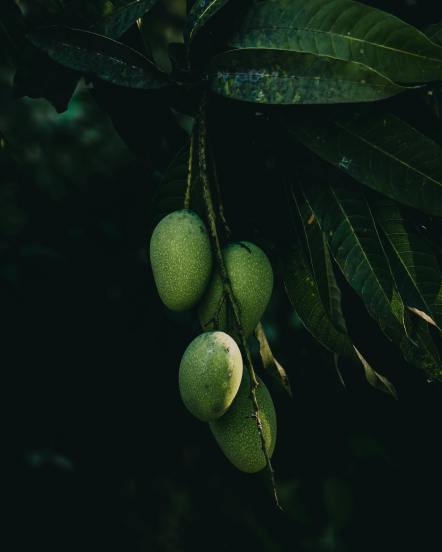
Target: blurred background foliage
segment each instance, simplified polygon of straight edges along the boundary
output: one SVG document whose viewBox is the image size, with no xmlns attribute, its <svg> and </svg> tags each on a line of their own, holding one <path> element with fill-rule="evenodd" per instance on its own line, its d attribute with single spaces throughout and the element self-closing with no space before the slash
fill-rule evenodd
<svg viewBox="0 0 442 552">
<path fill-rule="evenodd" d="M 7 418 L 16 455 L 13 472 L 13 511 L 17 526 L 13 550 L 108 550 L 176 552 L 241 550 L 339 552 L 399 549 L 411 545 L 422 551 L 438 550 L 441 484 L 439 451 L 442 389 L 405 364 L 376 333 L 375 327 L 362 327 L 360 336 L 399 389 L 399 402 L 367 386 L 360 371 L 342 362 L 343 387 L 329 358 L 300 325 L 277 289 L 264 322 L 275 354 L 284 365 L 291 380 L 293 400 L 269 380 L 278 412 L 279 434 L 274 460 L 284 513 L 274 508 L 265 473 L 253 476 L 237 473 L 222 456 L 207 427 L 186 414 L 177 390 L 177 370 L 182 351 L 199 330 L 194 314 L 177 315 L 165 311 L 157 296 L 147 260 L 147 238 L 151 225 L 150 199 L 185 132 L 178 125 L 173 140 L 165 140 L 158 128 L 169 123 L 145 104 L 145 97 L 103 85 L 104 91 L 80 81 L 67 110 L 60 113 L 45 99 L 14 98 L 12 50 L 2 47 L 0 71 L 0 288 L 4 331 L 3 366 L 11 379 Z M 234 166 L 236 181 L 223 180 L 227 206 L 240 232 L 260 219 L 270 232 L 278 225 L 278 204 L 284 200 L 264 189 L 276 166 L 264 139 L 246 140 L 257 121 L 232 109 L 227 114 L 219 100 L 219 135 L 213 138 L 222 166 Z M 182 41 L 184 1 L 163 1 L 140 28 L 158 64 L 168 70 L 167 44 Z M 46 22 L 69 2 L 43 0 L 19 2 L 28 15 Z M 414 21 L 425 18 L 425 5 L 414 0 L 398 4 L 402 17 Z M 109 8 L 110 1 L 83 2 L 86 20 Z M 349 291 L 344 309 L 352 310 L 353 321 L 368 321 Z M 112 118 L 102 109 L 104 92 L 109 103 L 126 102 L 125 110 Z M 129 127 L 132 142 L 121 138 Z"/>
</svg>

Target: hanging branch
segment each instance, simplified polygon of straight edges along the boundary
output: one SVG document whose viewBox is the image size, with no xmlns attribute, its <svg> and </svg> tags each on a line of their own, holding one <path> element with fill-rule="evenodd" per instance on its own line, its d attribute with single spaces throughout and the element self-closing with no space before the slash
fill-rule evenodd
<svg viewBox="0 0 442 552">
<path fill-rule="evenodd" d="M 265 457 L 267 467 L 270 477 L 275 502 L 278 508 L 282 509 L 279 503 L 274 472 L 266 446 L 265 438 L 256 393 L 259 383 L 255 374 L 252 358 L 240 317 L 240 313 L 238 305 L 233 293 L 232 285 L 223 258 L 220 240 L 217 228 L 216 215 L 208 174 L 206 157 L 207 149 L 206 106 L 206 99 L 203 98 L 198 119 L 199 140 L 198 149 L 199 170 L 203 185 L 203 195 L 207 211 L 210 233 L 214 248 L 217 263 L 223 286 L 224 293 L 233 313 L 234 320 L 240 340 L 240 347 L 244 356 L 250 379 L 250 396 L 254 410 L 253 417 L 256 421 L 261 443 L 261 447 Z"/>
</svg>

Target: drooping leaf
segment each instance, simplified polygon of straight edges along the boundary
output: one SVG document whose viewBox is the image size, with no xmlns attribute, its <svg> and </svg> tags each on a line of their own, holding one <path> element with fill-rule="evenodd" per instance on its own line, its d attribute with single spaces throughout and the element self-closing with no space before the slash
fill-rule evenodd
<svg viewBox="0 0 442 552">
<path fill-rule="evenodd" d="M 320 227 L 327 237 L 331 251 L 346 279 L 362 299 L 368 311 L 382 328 L 388 325 L 401 328 L 404 323 L 404 307 L 398 292 L 370 209 L 365 197 L 359 189 L 337 182 L 332 185 L 324 182 L 311 181 L 303 185 L 304 194 L 318 221 Z"/>
<path fill-rule="evenodd" d="M 347 0 L 260 0 L 255 0 L 249 8 L 246 16 L 240 20 L 239 27 L 228 43 L 236 47 L 265 48 L 287 50 L 330 56 L 343 60 L 359 62 L 373 68 L 397 82 L 427 82 L 442 79 L 442 49 L 432 42 L 425 34 L 394 16 L 361 3 Z"/>
<path fill-rule="evenodd" d="M 230 0 L 197 0 L 192 7 L 188 16 L 186 34 L 190 43 L 197 34 L 215 14 L 221 10 Z"/>
<path fill-rule="evenodd" d="M 441 46 L 442 46 L 442 22 L 441 22 L 434 24 L 427 28 L 425 32 L 426 36 L 433 42 Z"/>
<path fill-rule="evenodd" d="M 405 90 L 380 74 L 358 63 L 350 62 L 310 54 L 250 48 L 228 51 L 217 56 L 213 59 L 210 70 L 211 86 L 212 90 L 219 94 L 233 99 L 264 104 L 326 104 L 374 101 L 390 97 Z"/>
<path fill-rule="evenodd" d="M 361 362 L 364 369 L 365 376 L 368 382 L 375 388 L 383 392 L 387 393 L 391 395 L 396 399 L 398 398 L 396 390 L 393 384 L 384 376 L 375 371 L 368 363 L 355 346 L 354 348 L 355 352 Z"/>
<path fill-rule="evenodd" d="M 306 202 L 300 203 L 299 199 L 294 197 L 295 204 L 297 208 L 303 228 L 307 248 L 310 259 L 311 265 L 322 301 L 331 319 L 336 327 L 343 333 L 347 333 L 347 328 L 345 319 L 342 311 L 341 298 L 341 292 L 336 279 L 326 237 L 320 228 L 316 218 Z"/>
<path fill-rule="evenodd" d="M 429 244 L 409 228 L 403 216 L 399 205 L 389 199 L 380 199 L 373 203 L 373 209 L 376 219 L 387 239 L 390 247 L 385 250 L 390 254 L 390 262 L 398 288 L 405 305 L 415 313 L 434 325 L 442 329 L 442 274 L 437 260 Z"/>
<path fill-rule="evenodd" d="M 323 346 L 330 351 L 350 359 L 358 363 L 362 363 L 367 381 L 375 387 L 391 394 L 396 397 L 396 392 L 393 385 L 386 378 L 375 371 L 356 348 L 347 333 L 340 330 L 332 319 L 322 300 L 315 277 L 310 264 L 301 247 L 295 246 L 283 254 L 282 271 L 285 289 L 292 305 L 306 329 Z"/>
<path fill-rule="evenodd" d="M 336 116 L 326 120 L 282 121 L 302 143 L 322 158 L 331 163 L 365 185 L 399 202 L 433 215 L 442 216 L 442 147 L 397 117 L 361 111 L 348 117 Z"/>
<path fill-rule="evenodd" d="M 138 52 L 123 44 L 103 36 L 85 30 L 57 27 L 52 27 L 31 34 L 29 38 L 34 44 L 42 49 L 54 60 L 71 69 L 93 75 L 111 83 L 137 89 L 158 89 L 169 85 L 170 81 L 165 73 L 161 72 L 155 65 Z"/>
<path fill-rule="evenodd" d="M 255 330 L 255 336 L 259 344 L 259 349 L 262 362 L 264 369 L 281 384 L 290 397 L 292 397 L 292 393 L 289 379 L 284 368 L 283 367 L 274 356 L 268 341 L 263 327 L 260 322 Z"/>
<path fill-rule="evenodd" d="M 157 4 L 159 0 L 137 0 L 119 8 L 106 17 L 91 29 L 95 33 L 103 35 L 113 39 L 118 39 L 134 24 Z"/>
<path fill-rule="evenodd" d="M 442 366 L 438 352 L 429 332 L 428 324 L 423 320 L 406 311 L 405 318 L 407 329 L 407 333 L 411 339 L 407 338 L 403 333 L 389 327 L 384 330 L 386 335 L 391 341 L 397 345 L 406 361 L 425 372 L 428 378 L 440 381 L 442 381 Z"/>
<path fill-rule="evenodd" d="M 433 84 L 430 86 L 426 87 L 422 90 L 421 95 L 426 103 L 427 103 L 440 120 L 442 117 L 442 83 L 438 82 Z M 441 23 L 435 24 L 431 26 L 426 30 L 426 34 L 432 41 L 441 46 L 442 46 L 442 21 Z"/>
</svg>

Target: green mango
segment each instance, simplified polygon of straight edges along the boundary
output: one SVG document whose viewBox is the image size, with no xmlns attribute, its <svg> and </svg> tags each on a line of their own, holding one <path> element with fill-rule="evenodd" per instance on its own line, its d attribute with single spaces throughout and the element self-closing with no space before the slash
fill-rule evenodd
<svg viewBox="0 0 442 552">
<path fill-rule="evenodd" d="M 182 399 L 186 407 L 194 416 L 203 421 L 215 420 L 223 415 L 231 405 L 238 391 L 241 382 L 243 370 L 243 363 L 241 353 L 236 342 L 224 332 L 216 331 L 201 334 L 190 343 L 181 360 L 179 372 L 179 388 Z"/>
<path fill-rule="evenodd" d="M 247 338 L 252 334 L 261 319 L 271 297 L 273 286 L 273 271 L 269 260 L 265 253 L 257 246 L 247 241 L 229 243 L 223 250 L 223 256 L 227 272 L 231 282 L 233 292 L 239 308 L 241 321 Z M 217 270 L 213 276 L 208 289 L 199 307 L 199 319 L 204 330 L 218 329 L 227 332 L 236 338 L 235 326 L 231 307 L 227 310 L 223 290 L 222 280 Z"/>
<path fill-rule="evenodd" d="M 261 441 L 254 413 L 253 403 L 250 397 L 250 381 L 248 373 L 244 372 L 242 381 L 238 392 L 230 408 L 220 419 L 210 422 L 209 426 L 218 444 L 225 455 L 234 466 L 243 472 L 252 473 L 262 470 L 266 467 L 266 459 L 262 448 Z M 258 378 L 259 385 L 256 391 L 257 399 L 266 447 L 270 458 L 273 454 L 276 442 L 277 428 L 276 414 L 273 402 L 268 390 L 260 378 Z"/>
<path fill-rule="evenodd" d="M 208 232 L 201 218 L 194 211 L 183 209 L 169 214 L 158 223 L 153 232 L 150 242 L 150 258 L 154 279 L 160 296 L 164 304 L 170 309 L 176 311 L 183 311 L 192 308 L 200 301 L 209 283 L 213 260 Z"/>
</svg>

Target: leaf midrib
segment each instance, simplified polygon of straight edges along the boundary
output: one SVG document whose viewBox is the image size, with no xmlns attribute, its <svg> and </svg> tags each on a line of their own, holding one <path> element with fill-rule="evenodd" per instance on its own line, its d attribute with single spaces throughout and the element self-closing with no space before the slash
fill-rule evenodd
<svg viewBox="0 0 442 552">
<path fill-rule="evenodd" d="M 332 123 L 342 130 L 355 137 L 372 148 L 382 153 L 393 160 L 404 166 L 409 170 L 418 174 L 424 178 L 432 182 L 438 186 L 442 187 L 442 182 L 436 180 L 432 177 L 428 175 L 413 167 L 393 154 L 385 150 L 361 136 L 361 135 L 353 132 L 344 125 L 343 125 L 335 121 Z"/>
<path fill-rule="evenodd" d="M 362 254 L 370 268 L 372 273 L 375 277 L 378 286 L 381 290 L 386 302 L 390 307 L 391 315 L 392 313 L 395 319 L 396 317 L 391 310 L 390 302 L 386 293 L 382 285 L 376 272 L 375 271 L 371 262 L 367 256 L 355 231 L 353 231 L 353 234 L 360 250 Z M 341 203 L 334 190 L 330 185 L 329 187 L 334 198 L 344 219 L 351 229 L 354 230 L 354 228 L 350 220 L 342 206 Z M 371 224 L 374 224 L 373 220 Z"/>
<path fill-rule="evenodd" d="M 442 58 L 435 58 L 426 56 L 405 50 L 401 50 L 393 47 L 351 36 L 329 31 L 325 31 L 317 29 L 312 29 L 299 27 L 268 26 L 270 27 L 252 27 L 247 29 L 246 33 L 252 31 L 274 30 L 297 31 L 304 31 L 313 34 L 323 34 L 344 39 L 350 42 L 352 41 L 372 46 L 418 58 L 419 59 L 428 60 L 442 64 Z M 290 51 L 290 49 L 284 48 L 279 48 L 272 46 L 272 48 L 281 50 Z M 426 35 L 422 35 L 427 39 Z M 438 48 L 438 44 L 434 45 Z"/>
</svg>

